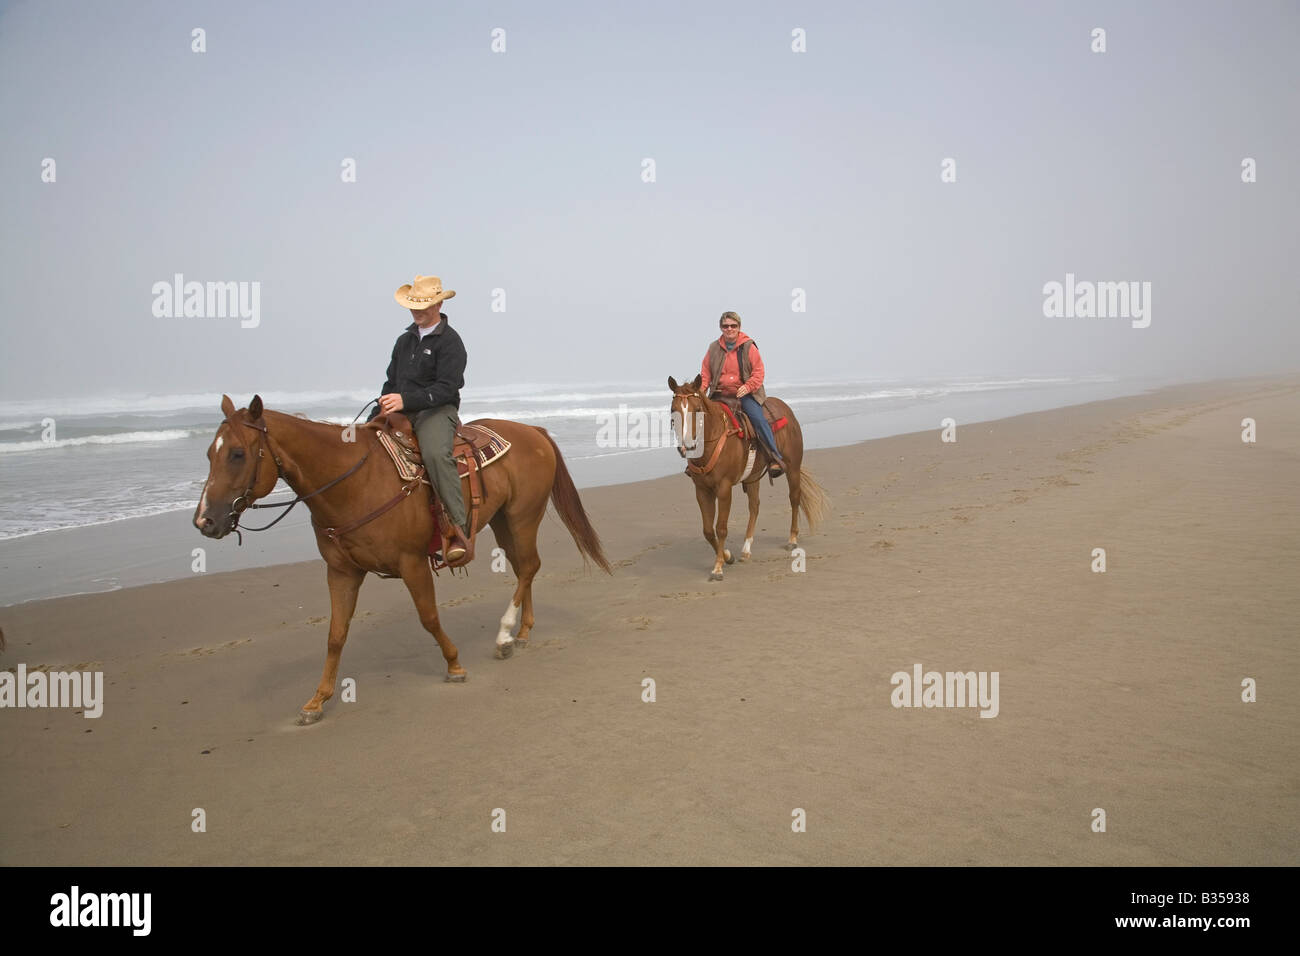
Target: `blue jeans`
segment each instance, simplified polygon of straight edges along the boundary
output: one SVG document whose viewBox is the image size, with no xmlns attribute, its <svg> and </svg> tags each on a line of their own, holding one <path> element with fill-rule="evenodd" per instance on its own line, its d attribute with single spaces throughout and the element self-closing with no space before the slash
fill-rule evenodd
<svg viewBox="0 0 1300 956">
<path fill-rule="evenodd" d="M 749 393 L 741 398 L 741 406 L 767 447 L 781 461 L 780 454 L 777 448 L 773 432 L 764 414 L 762 405 Z"/>
</svg>

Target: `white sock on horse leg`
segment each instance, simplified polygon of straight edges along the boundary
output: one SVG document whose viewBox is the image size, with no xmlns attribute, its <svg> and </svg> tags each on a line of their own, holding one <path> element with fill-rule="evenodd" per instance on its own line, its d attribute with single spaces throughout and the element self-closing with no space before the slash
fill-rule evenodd
<svg viewBox="0 0 1300 956">
<path fill-rule="evenodd" d="M 513 603 L 513 598 L 500 622 L 500 628 L 496 640 L 497 645 L 509 644 L 513 639 L 511 633 L 519 617 L 520 606 Z"/>
</svg>

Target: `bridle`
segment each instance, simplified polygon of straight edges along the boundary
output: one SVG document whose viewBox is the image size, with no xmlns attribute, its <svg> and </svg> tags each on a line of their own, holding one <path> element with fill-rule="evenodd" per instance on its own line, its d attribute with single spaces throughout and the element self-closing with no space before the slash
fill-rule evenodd
<svg viewBox="0 0 1300 956">
<path fill-rule="evenodd" d="M 682 457 L 690 462 L 685 442 L 685 433 L 687 416 L 692 414 L 689 409 L 689 401 L 692 395 L 683 395 L 675 393 L 675 397 L 682 399 L 681 425 L 679 431 L 677 449 Z M 705 435 L 706 428 L 702 427 L 699 434 L 694 436 L 694 446 L 703 449 L 706 442 Z M 703 424 L 707 427 L 707 415 Z M 703 459 L 703 451 L 701 455 L 699 460 Z"/>
<path fill-rule="evenodd" d="M 350 476 L 362 467 L 368 459 L 369 449 L 348 471 L 306 495 L 297 495 L 293 501 L 264 504 L 256 503 L 253 498 L 262 461 L 265 456 L 264 449 L 271 448 L 273 459 L 276 465 L 278 479 L 285 479 L 282 462 L 270 443 L 269 432 L 266 425 L 243 421 L 233 422 L 226 417 L 222 424 L 241 424 L 261 432 L 265 438 L 258 448 L 258 455 L 250 481 L 244 492 L 232 501 L 230 511 L 224 520 L 227 524 L 225 534 L 233 532 L 237 535 L 238 544 L 242 546 L 242 531 L 258 532 L 268 530 L 289 514 L 290 510 L 300 502 L 305 501 L 327 490 Z M 246 509 L 277 508 L 286 509 L 268 524 L 259 528 L 239 528 L 239 518 Z"/>
<path fill-rule="evenodd" d="M 684 442 L 679 443 L 678 450 L 687 461 L 685 472 L 693 477 L 708 474 L 716 465 L 728 436 L 741 434 L 739 431 L 727 425 L 725 413 L 723 419 L 723 431 L 717 439 L 712 453 L 708 458 L 707 464 L 702 466 L 698 463 L 705 460 L 703 449 L 708 446 L 707 428 L 710 417 L 705 407 L 704 423 L 700 434 L 696 436 L 696 442 L 701 448 L 701 455 L 696 459 L 686 458 L 686 450 Z M 685 401 L 684 404 L 682 432 L 685 430 L 685 416 L 688 405 Z M 681 397 L 688 399 L 694 396 L 686 395 Z M 703 396 L 699 396 L 703 405 Z"/>
</svg>

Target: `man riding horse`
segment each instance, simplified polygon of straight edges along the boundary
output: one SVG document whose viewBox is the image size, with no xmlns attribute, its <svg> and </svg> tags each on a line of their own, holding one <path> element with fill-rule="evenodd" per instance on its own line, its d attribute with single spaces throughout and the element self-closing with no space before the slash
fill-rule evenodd
<svg viewBox="0 0 1300 956">
<path fill-rule="evenodd" d="M 723 334 L 710 344 L 702 365 L 700 391 L 711 399 L 720 396 L 739 399 L 742 409 L 753 424 L 756 432 L 770 457 L 769 474 L 774 478 L 784 474 L 785 463 L 777 447 L 774 435 L 762 408 L 766 395 L 763 385 L 765 369 L 756 343 L 741 330 L 741 321 L 736 312 L 726 311 L 718 321 Z"/>
<path fill-rule="evenodd" d="M 445 560 L 450 567 L 458 567 L 472 561 L 473 553 L 460 480 L 452 452 L 468 354 L 460 337 L 436 306 L 457 294 L 452 290 L 443 290 L 439 276 L 416 276 L 413 283 L 400 286 L 395 293 L 396 302 L 408 309 L 415 320 L 395 342 L 378 406 L 369 418 L 397 411 L 405 411 L 414 429 L 429 477 L 453 527 Z"/>
</svg>

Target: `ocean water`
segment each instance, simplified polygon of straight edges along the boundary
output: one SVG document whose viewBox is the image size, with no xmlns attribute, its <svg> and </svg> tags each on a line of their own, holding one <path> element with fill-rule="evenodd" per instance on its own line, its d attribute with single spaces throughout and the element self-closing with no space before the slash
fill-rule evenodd
<svg viewBox="0 0 1300 956">
<path fill-rule="evenodd" d="M 27 400 L 0 402 L 0 541 L 195 508 L 207 473 L 206 451 L 222 418 L 217 392 L 168 395 L 106 394 L 76 402 Z M 1107 375 L 1078 378 L 971 379 L 944 381 L 870 381 L 769 384 L 768 391 L 788 402 L 799 418 L 810 449 L 938 426 L 944 416 L 974 421 L 1137 392 L 1151 383 L 1124 382 Z M 656 477 L 682 470 L 667 426 L 670 396 L 665 384 L 623 385 L 597 383 L 468 388 L 462 392 L 461 419 L 505 418 L 545 427 L 557 440 L 579 487 Z M 350 423 L 374 395 L 368 388 L 332 391 L 264 393 L 266 407 L 340 424 Z M 650 447 L 610 447 L 620 417 L 651 440 Z M 268 501 L 292 497 L 282 482 Z"/>
</svg>

